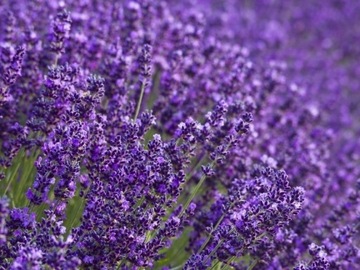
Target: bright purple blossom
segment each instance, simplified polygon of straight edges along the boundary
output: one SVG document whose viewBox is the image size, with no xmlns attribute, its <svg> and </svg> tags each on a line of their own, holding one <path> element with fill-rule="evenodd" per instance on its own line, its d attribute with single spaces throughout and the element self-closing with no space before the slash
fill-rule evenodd
<svg viewBox="0 0 360 270">
<path fill-rule="evenodd" d="M 199 0 L 171 1 L 130 0 L 34 1 L 12 0 L 0 4 L 0 167 L 0 269 L 295 269 L 299 270 L 332 269 L 358 269 L 360 265 L 359 239 L 360 187 L 359 103 L 360 51 L 357 42 L 360 38 L 360 5 L 355 1 L 339 0 L 319 1 L 205 1 Z"/>
</svg>

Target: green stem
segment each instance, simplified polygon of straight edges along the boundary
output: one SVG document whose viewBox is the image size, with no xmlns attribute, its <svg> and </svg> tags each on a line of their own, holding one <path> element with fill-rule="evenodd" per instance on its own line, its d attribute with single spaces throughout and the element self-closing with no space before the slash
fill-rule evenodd
<svg viewBox="0 0 360 270">
<path fill-rule="evenodd" d="M 145 87 L 146 82 L 145 79 L 144 79 L 141 84 L 141 87 L 140 96 L 137 104 L 136 111 L 134 118 L 134 120 L 136 120 L 139 114 L 141 108 L 142 100 L 144 95 Z"/>
<path fill-rule="evenodd" d="M 172 270 L 177 270 L 182 269 L 183 265 L 178 265 L 180 266 L 177 266 L 173 268 L 169 269 Z"/>
<path fill-rule="evenodd" d="M 81 202 L 79 206 L 76 211 L 76 214 L 74 216 L 69 228 L 68 227 L 69 231 L 72 229 L 75 222 L 77 218 L 81 208 L 82 208 L 83 204 L 84 204 L 85 198 L 83 198 L 85 197 L 81 198 Z"/>
<path fill-rule="evenodd" d="M 234 268 L 230 265 L 230 264 L 235 261 L 236 257 L 234 256 L 230 258 L 229 258 L 225 264 L 224 262 L 224 267 L 223 267 L 220 269 L 227 270 L 225 269 L 230 269 L 230 270 Z"/>
<path fill-rule="evenodd" d="M 61 55 L 59 53 L 55 53 L 54 62 L 54 66 L 57 66 L 58 65 L 58 61 L 59 61 Z"/>
<path fill-rule="evenodd" d="M 256 265 L 258 261 L 257 259 L 254 259 L 247 269 L 248 270 L 252 270 Z"/>
<path fill-rule="evenodd" d="M 145 243 L 147 243 L 152 239 L 152 235 L 151 231 L 147 231 L 146 234 Z"/>
<path fill-rule="evenodd" d="M 179 216 L 180 217 L 182 217 L 185 212 L 189 206 L 192 201 L 198 193 L 207 176 L 204 173 L 203 175 L 198 183 L 192 191 L 192 192 L 189 198 L 185 204 Z M 210 164 L 210 168 L 212 168 L 215 164 L 216 160 L 213 160 Z M 228 144 L 225 149 L 226 152 L 230 146 L 230 144 Z"/>
<path fill-rule="evenodd" d="M 196 171 L 201 164 L 201 161 L 202 163 L 204 156 L 205 158 L 205 151 L 202 151 L 199 156 L 194 165 L 190 170 L 187 175 L 189 180 L 192 176 L 194 171 Z"/>
<path fill-rule="evenodd" d="M 198 183 L 192 191 L 192 192 L 189 198 L 185 204 L 182 210 L 182 211 L 179 216 L 182 217 L 185 212 L 189 206 L 192 201 L 198 193 L 202 185 L 206 179 L 207 176 L 204 173 L 203 175 Z M 210 165 L 210 167 L 214 167 L 213 166 L 215 162 L 214 160 Z"/>
<path fill-rule="evenodd" d="M 217 260 L 217 262 L 208 270 L 212 270 L 216 268 L 215 267 L 221 262 Z"/>
<path fill-rule="evenodd" d="M 254 242 L 258 241 L 259 240 L 264 237 L 267 233 L 266 231 L 262 233 L 255 238 L 254 237 Z"/>
<path fill-rule="evenodd" d="M 9 178 L 10 178 L 6 187 L 2 195 L 3 197 L 6 194 L 11 185 L 14 180 L 16 175 L 17 175 L 17 172 L 20 166 L 20 162 L 17 162 L 17 164 L 15 170 L 13 171 L 12 172 Z"/>
<path fill-rule="evenodd" d="M 153 108 L 156 101 L 156 99 L 159 95 L 159 91 L 161 75 L 161 70 L 156 70 L 154 74 L 152 82 L 152 86 L 151 91 L 146 103 L 148 107 L 149 108 Z"/>
<path fill-rule="evenodd" d="M 123 263 L 124 263 L 124 259 L 122 259 L 119 263 L 116 269 L 119 270 Z"/>
<path fill-rule="evenodd" d="M 14 193 L 15 202 L 19 205 L 17 206 L 25 205 L 27 200 L 25 195 L 24 197 L 24 195 L 27 189 L 31 184 L 33 181 L 33 176 L 32 178 L 35 168 L 34 163 L 38 155 L 38 151 L 33 151 L 36 153 L 33 155 L 29 155 L 26 160 L 22 165 L 22 168 L 24 168 L 24 172 L 22 174 L 21 179 L 18 184 L 19 187 L 15 190 L 15 195 Z"/>
<path fill-rule="evenodd" d="M 205 263 L 209 260 L 207 259 L 211 259 L 211 258 L 220 247 L 224 241 L 224 239 L 223 239 L 220 241 L 219 242 L 208 256 L 209 257 L 205 260 L 204 264 Z M 231 233 L 236 229 L 234 228 L 232 228 L 230 232 Z"/>
<path fill-rule="evenodd" d="M 212 234 L 218 227 L 222 221 L 225 217 L 225 212 L 220 218 L 213 229 L 211 231 L 208 237 L 204 242 L 200 248 L 197 253 L 198 254 L 203 250 L 211 239 L 212 235 Z"/>
<path fill-rule="evenodd" d="M 216 252 L 220 247 L 224 241 L 225 240 L 223 240 L 219 241 L 219 242 L 208 256 L 206 260 L 205 259 L 204 264 L 210 259 L 211 259 L 211 258 Z"/>
</svg>

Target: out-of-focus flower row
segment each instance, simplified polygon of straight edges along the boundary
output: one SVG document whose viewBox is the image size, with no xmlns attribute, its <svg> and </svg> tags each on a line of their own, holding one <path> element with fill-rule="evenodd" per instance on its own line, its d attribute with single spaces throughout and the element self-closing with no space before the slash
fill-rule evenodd
<svg viewBox="0 0 360 270">
<path fill-rule="evenodd" d="M 359 269 L 360 189 L 359 100 L 360 50 L 356 43 L 360 38 L 360 2 L 352 1 L 211 1 L 89 0 L 71 1 L 13 0 L 0 3 L 0 144 L 0 269 L 262 269 Z"/>
</svg>

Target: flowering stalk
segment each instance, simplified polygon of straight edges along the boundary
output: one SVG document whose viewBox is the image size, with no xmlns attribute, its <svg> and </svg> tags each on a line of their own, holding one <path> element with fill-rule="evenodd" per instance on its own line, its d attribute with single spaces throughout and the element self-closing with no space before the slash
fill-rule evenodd
<svg viewBox="0 0 360 270">
<path fill-rule="evenodd" d="M 152 1 L 148 0 L 104 1 L 35 1 L 13 0 L 0 3 L 0 70 L 0 203 L 0 269 L 119 269 L 123 270 L 216 269 L 284 269 L 305 270 L 360 269 L 358 241 L 360 201 L 359 136 L 359 70 L 360 51 L 355 45 L 360 38 L 359 25 L 360 4 L 356 1 L 282 1 L 190 1 Z"/>
<path fill-rule="evenodd" d="M 139 114 L 141 108 L 142 102 L 144 95 L 145 89 L 148 85 L 149 83 L 149 79 L 151 75 L 151 47 L 149 44 L 145 44 L 143 50 L 142 48 L 141 62 L 140 60 L 141 70 L 141 79 L 140 94 L 139 99 L 137 103 L 136 111 L 135 113 L 134 120 L 136 120 Z"/>
</svg>

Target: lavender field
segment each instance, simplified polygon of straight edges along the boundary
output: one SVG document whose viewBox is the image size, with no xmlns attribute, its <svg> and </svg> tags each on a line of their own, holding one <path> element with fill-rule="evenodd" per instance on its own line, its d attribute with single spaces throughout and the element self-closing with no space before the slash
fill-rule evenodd
<svg viewBox="0 0 360 270">
<path fill-rule="evenodd" d="M 116 270 L 356 270 L 360 269 L 360 1 L 354 0 L 73 0 L 1 0 L 0 8 L 0 270 L 55 270 L 87 269 Z"/>
</svg>

